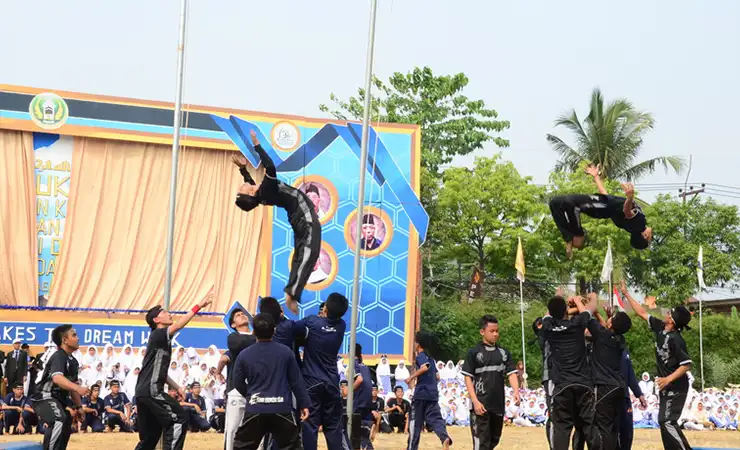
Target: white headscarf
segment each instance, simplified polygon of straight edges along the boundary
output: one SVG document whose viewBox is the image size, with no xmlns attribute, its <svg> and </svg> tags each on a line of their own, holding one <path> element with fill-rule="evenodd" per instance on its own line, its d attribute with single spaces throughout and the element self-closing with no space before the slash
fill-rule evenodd
<svg viewBox="0 0 740 450">
<path fill-rule="evenodd" d="M 212 367 L 217 367 L 221 356 L 216 345 L 210 345 L 203 359 L 206 362 L 208 370 Z"/>
<path fill-rule="evenodd" d="M 89 346 L 86 351 L 82 358 L 82 365 L 87 366 L 92 368 L 95 366 L 96 362 L 100 360 L 97 348 L 94 346 Z"/>
<path fill-rule="evenodd" d="M 89 387 L 99 381 L 105 383 L 106 379 L 105 369 L 104 369 L 102 361 L 97 361 L 91 368 L 86 371 L 87 372 L 85 378 L 86 386 Z M 102 396 L 102 387 L 105 386 L 101 386 L 101 398 Z"/>
<path fill-rule="evenodd" d="M 135 361 L 135 356 L 133 351 L 133 347 L 129 344 L 125 344 L 123 349 L 119 355 L 119 361 L 121 365 L 121 369 L 125 372 L 130 371 L 133 369 Z M 127 349 L 129 352 L 127 355 Z"/>
<path fill-rule="evenodd" d="M 404 360 L 400 360 L 395 370 L 395 379 L 398 381 L 405 381 L 408 377 L 409 379 L 410 374 L 408 370 L 405 365 L 405 361 Z"/>
<path fill-rule="evenodd" d="M 180 346 L 178 346 L 175 350 L 173 357 L 173 360 L 177 361 L 179 365 L 185 362 L 188 362 L 184 347 Z M 182 351 L 182 354 L 180 354 L 180 351 Z"/>
<path fill-rule="evenodd" d="M 341 357 L 338 357 L 337 360 L 337 369 L 339 374 L 344 374 L 347 367 L 347 366 L 344 365 L 343 360 Z"/>
<path fill-rule="evenodd" d="M 455 379 L 457 374 L 455 368 L 453 361 L 449 360 L 447 363 L 440 376 L 443 379 L 451 380 Z"/>
<path fill-rule="evenodd" d="M 73 352 L 72 356 L 77 360 L 78 364 L 81 364 L 83 355 L 82 356 L 82 352 L 78 349 Z"/>
<path fill-rule="evenodd" d="M 191 368 L 191 369 L 196 365 L 198 365 L 200 361 L 200 357 L 196 351 L 193 347 L 189 347 L 187 351 L 187 361 Z"/>
<path fill-rule="evenodd" d="M 178 381 L 181 377 L 181 373 L 180 368 L 175 361 L 171 361 L 171 363 L 169 367 L 168 368 L 168 374 L 167 376 L 173 380 Z M 175 364 L 176 368 L 172 368 L 172 364 Z"/>
<path fill-rule="evenodd" d="M 130 398 L 128 399 L 133 399 L 135 395 L 136 385 L 138 379 L 138 375 L 135 370 L 140 370 L 140 366 L 135 366 L 131 371 L 126 377 L 125 382 L 124 380 L 122 391 Z"/>
<path fill-rule="evenodd" d="M 391 369 L 390 365 L 387 360 L 387 358 L 381 358 L 381 360 L 378 365 L 376 369 L 376 374 L 378 377 L 383 376 L 390 376 L 391 374 Z"/>
<path fill-rule="evenodd" d="M 118 355 L 117 355 L 113 346 L 111 343 L 106 343 L 104 349 L 101 359 L 104 363 L 104 367 L 107 368 L 111 367 L 118 359 Z M 108 352 L 110 348 L 110 353 Z"/>
<path fill-rule="evenodd" d="M 134 366 L 142 367 L 143 365 L 143 361 L 146 351 L 146 346 L 141 346 L 138 351 L 134 360 Z"/>
</svg>

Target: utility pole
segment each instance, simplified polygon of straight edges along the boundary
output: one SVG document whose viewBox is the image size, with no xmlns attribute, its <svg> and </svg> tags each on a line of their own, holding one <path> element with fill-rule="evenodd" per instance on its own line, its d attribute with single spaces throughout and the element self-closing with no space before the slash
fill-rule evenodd
<svg viewBox="0 0 740 450">
<path fill-rule="evenodd" d="M 679 189 L 679 196 L 683 199 L 683 203 L 685 206 L 687 197 L 691 196 L 693 200 L 697 195 L 705 192 L 705 185 L 706 184 L 702 183 L 701 187 L 695 189 L 694 186 L 689 186 L 687 190 L 683 189 Z"/>
</svg>

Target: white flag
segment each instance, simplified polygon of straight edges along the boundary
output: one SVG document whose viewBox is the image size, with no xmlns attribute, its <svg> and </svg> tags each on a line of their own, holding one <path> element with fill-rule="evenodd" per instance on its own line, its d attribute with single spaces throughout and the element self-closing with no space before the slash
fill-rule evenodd
<svg viewBox="0 0 740 450">
<path fill-rule="evenodd" d="M 610 240 L 608 243 L 608 247 L 603 266 L 601 274 L 601 281 L 606 284 L 611 278 L 611 274 L 613 270 L 613 265 L 612 250 Z"/>
<path fill-rule="evenodd" d="M 697 274 L 699 286 L 700 289 L 706 289 L 706 287 L 703 276 L 703 248 L 701 245 L 699 251 L 698 255 L 698 259 Z"/>
</svg>

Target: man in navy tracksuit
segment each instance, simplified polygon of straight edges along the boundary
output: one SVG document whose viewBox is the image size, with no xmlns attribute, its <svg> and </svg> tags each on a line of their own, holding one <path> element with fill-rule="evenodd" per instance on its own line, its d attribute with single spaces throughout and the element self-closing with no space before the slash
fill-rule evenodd
<svg viewBox="0 0 740 450">
<path fill-rule="evenodd" d="M 105 431 L 105 426 L 102 421 L 105 410 L 104 400 L 99 398 L 100 386 L 95 383 L 90 389 L 90 396 L 82 399 L 83 411 L 85 417 L 81 428 L 86 431 L 89 426 L 94 433 L 101 433 Z"/>
<path fill-rule="evenodd" d="M 197 432 L 206 432 L 212 427 L 206 417 L 207 410 L 205 398 L 200 395 L 201 391 L 201 386 L 199 382 L 196 381 L 191 384 L 191 390 L 186 396 L 184 400 L 181 404 L 185 409 L 189 417 L 189 425 L 190 431 Z"/>
<path fill-rule="evenodd" d="M 342 401 L 339 385 L 339 378 L 336 362 L 345 334 L 346 324 L 342 317 L 348 309 L 348 299 L 339 293 L 331 293 L 326 300 L 327 317 L 310 316 L 296 322 L 293 326 L 294 336 L 298 339 L 305 339 L 303 358 L 301 371 L 306 384 L 311 402 L 309 418 L 303 422 L 303 443 L 305 450 L 317 450 L 318 428 L 322 427 L 328 450 L 346 450 L 350 448 L 348 438 L 342 426 Z"/>
<path fill-rule="evenodd" d="M 628 348 L 625 347 L 622 355 L 621 368 L 621 374 L 626 384 L 627 388 L 624 393 L 624 404 L 620 411 L 620 419 L 619 442 L 621 450 L 630 450 L 632 446 L 634 432 L 633 425 L 633 415 L 632 404 L 630 396 L 630 390 L 640 400 L 641 404 L 647 407 L 647 403 L 641 390 L 632 365 Z"/>
<path fill-rule="evenodd" d="M 270 433 L 281 450 L 301 450 L 298 426 L 292 412 L 294 395 L 299 410 L 301 410 L 301 420 L 307 420 L 309 399 L 293 353 L 283 345 L 271 341 L 275 330 L 275 323 L 270 315 L 259 313 L 253 320 L 255 335 L 258 342 L 241 352 L 234 367 L 234 379 L 235 387 L 247 400 L 246 410 L 241 424 L 236 433 L 234 448 L 238 450 L 257 450 L 266 433 Z"/>
<path fill-rule="evenodd" d="M 370 439 L 374 418 L 372 414 L 372 407 L 373 403 L 372 396 L 372 376 L 369 368 L 363 364 L 362 353 L 362 346 L 356 343 L 355 364 L 355 379 L 353 384 L 353 388 L 355 392 L 353 403 L 353 413 L 358 416 L 361 422 L 361 426 L 360 445 L 363 450 L 373 450 L 374 448 Z"/>
<path fill-rule="evenodd" d="M 445 422 L 441 415 L 439 403 L 439 395 L 437 387 L 438 379 L 435 361 L 424 352 L 430 346 L 432 338 L 428 333 L 418 332 L 415 338 L 415 345 L 417 353 L 415 363 L 416 369 L 413 374 L 406 380 L 406 384 L 410 384 L 414 380 L 416 380 L 411 410 L 409 418 L 409 434 L 407 450 L 418 450 L 424 423 L 431 427 L 442 443 L 445 450 L 449 449 L 452 441 L 446 430 Z"/>
<path fill-rule="evenodd" d="M 120 392 L 120 384 L 118 380 L 114 380 L 110 382 L 111 393 L 104 400 L 106 423 L 111 432 L 118 425 L 121 432 L 133 432 L 131 417 L 131 403 L 126 394 Z"/>
</svg>

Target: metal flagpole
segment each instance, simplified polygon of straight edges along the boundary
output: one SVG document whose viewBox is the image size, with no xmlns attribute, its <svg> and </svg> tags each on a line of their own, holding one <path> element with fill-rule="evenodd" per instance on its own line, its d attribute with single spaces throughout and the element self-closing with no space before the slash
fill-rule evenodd
<svg viewBox="0 0 740 450">
<path fill-rule="evenodd" d="M 175 219 L 176 205 L 177 175 L 179 154 L 180 130 L 182 103 L 182 96 L 184 73 L 184 55 L 185 45 L 187 0 L 181 0 L 180 23 L 179 34 L 177 68 L 177 75 L 173 130 L 172 159 L 170 194 L 166 262 L 166 276 L 164 288 L 164 309 L 169 309 L 171 300 L 171 293 Z"/>
<path fill-rule="evenodd" d="M 520 278 L 520 303 L 521 325 L 522 346 L 523 356 L 523 365 L 524 373 L 527 374 L 526 367 L 526 351 L 525 338 L 524 315 L 523 292 L 523 282 Z M 522 386 L 519 387 L 522 388 Z"/>
<path fill-rule="evenodd" d="M 375 37 L 375 26 L 377 7 L 377 0 L 372 0 L 371 5 L 367 53 L 364 108 L 361 148 L 358 198 L 358 204 L 356 218 L 356 228 L 354 256 L 354 271 L 352 299 L 349 358 L 347 411 L 348 417 L 347 429 L 351 436 L 353 413 L 354 391 L 353 386 L 355 374 L 355 356 L 356 334 L 360 296 L 359 289 L 361 241 L 365 187 L 368 153 L 368 140 L 370 123 L 371 93 Z"/>
<path fill-rule="evenodd" d="M 705 385 L 704 373 L 703 356 L 703 335 L 702 312 L 703 308 L 701 294 L 699 294 L 699 327 L 700 339 L 699 343 L 700 349 L 700 371 L 701 379 L 702 391 L 704 391 Z"/>
</svg>

